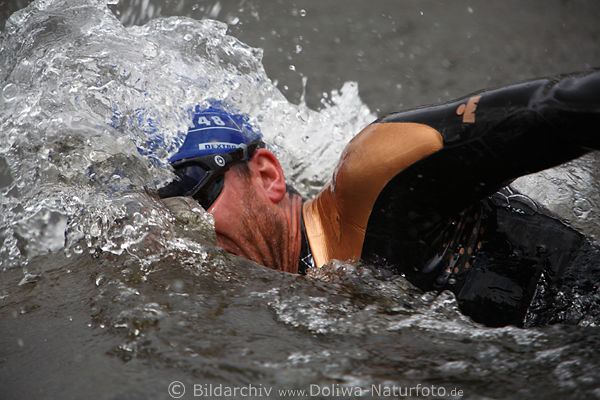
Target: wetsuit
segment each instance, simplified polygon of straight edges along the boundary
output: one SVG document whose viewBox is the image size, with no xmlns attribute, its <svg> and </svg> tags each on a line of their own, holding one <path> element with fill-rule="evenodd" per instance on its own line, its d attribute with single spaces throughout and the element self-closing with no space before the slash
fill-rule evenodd
<svg viewBox="0 0 600 400">
<path fill-rule="evenodd" d="M 517 177 L 564 163 L 600 147 L 600 70 L 589 73 L 539 80 L 483 92 L 443 105 L 387 115 L 368 126 L 349 143 L 343 153 L 332 180 L 317 197 L 303 204 L 303 220 L 307 243 L 304 247 L 317 267 L 335 259 L 367 262 L 390 266 L 424 290 L 453 290 L 464 313 L 488 325 L 522 324 L 543 272 L 547 279 L 558 280 L 584 247 L 589 246 L 584 237 L 555 219 L 547 216 L 505 189 L 498 191 Z"/>
</svg>

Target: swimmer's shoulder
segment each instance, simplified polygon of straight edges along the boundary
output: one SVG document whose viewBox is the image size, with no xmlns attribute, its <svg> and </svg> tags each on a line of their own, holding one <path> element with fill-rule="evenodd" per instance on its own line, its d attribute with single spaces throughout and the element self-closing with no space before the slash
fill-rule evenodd
<svg viewBox="0 0 600 400">
<path fill-rule="evenodd" d="M 392 178 L 414 163 L 440 150 L 443 146 L 442 135 L 432 127 L 420 123 L 398 122 L 385 122 L 378 120 L 368 126 L 350 141 L 344 150 L 333 175 L 332 181 L 326 186 L 314 200 L 308 201 L 303 205 L 303 215 L 309 242 L 316 265 L 320 266 L 334 259 L 343 260 L 359 260 L 368 221 L 375 202 L 381 191 Z"/>
</svg>

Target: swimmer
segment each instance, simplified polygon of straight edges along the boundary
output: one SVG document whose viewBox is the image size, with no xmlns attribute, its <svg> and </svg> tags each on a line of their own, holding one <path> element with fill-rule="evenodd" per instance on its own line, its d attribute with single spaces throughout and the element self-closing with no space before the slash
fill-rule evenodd
<svg viewBox="0 0 600 400">
<path fill-rule="evenodd" d="M 214 217 L 217 244 L 229 252 L 274 269 L 301 274 L 335 260 L 354 262 L 360 260 L 393 269 L 424 290 L 450 290 L 455 293 L 462 311 L 474 319 L 491 325 L 522 324 L 542 275 L 558 281 L 582 251 L 596 251 L 583 236 L 525 202 L 505 188 L 514 178 L 564 163 L 600 147 L 600 70 L 548 79 L 543 79 L 474 94 L 447 104 L 391 114 L 374 121 L 352 139 L 343 152 L 331 181 L 314 199 L 305 200 L 285 183 L 283 171 L 276 157 L 266 149 L 257 130 L 248 124 L 246 118 L 225 107 L 197 108 L 184 144 L 169 160 L 178 178 L 158 192 L 165 201 L 182 196 L 194 199 Z"/>
</svg>

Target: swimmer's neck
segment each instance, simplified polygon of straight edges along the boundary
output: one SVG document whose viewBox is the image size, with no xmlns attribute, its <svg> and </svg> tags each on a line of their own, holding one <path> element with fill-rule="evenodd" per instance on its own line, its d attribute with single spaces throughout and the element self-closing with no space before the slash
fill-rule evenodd
<svg viewBox="0 0 600 400">
<path fill-rule="evenodd" d="M 301 219 L 302 199 L 298 194 L 288 192 L 280 205 L 284 218 L 287 224 L 287 238 L 289 242 L 282 250 L 284 253 L 284 260 L 286 261 L 286 265 L 281 267 L 284 272 L 298 273 L 298 261 L 300 256 L 302 235 L 301 230 Z"/>
</svg>

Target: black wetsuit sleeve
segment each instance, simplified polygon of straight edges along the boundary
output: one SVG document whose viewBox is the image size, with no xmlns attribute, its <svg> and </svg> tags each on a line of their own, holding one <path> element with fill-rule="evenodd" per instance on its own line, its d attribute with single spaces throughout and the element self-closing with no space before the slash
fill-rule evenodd
<svg viewBox="0 0 600 400">
<path fill-rule="evenodd" d="M 432 271 L 442 256 L 451 229 L 461 228 L 461 216 L 470 207 L 480 207 L 479 201 L 520 176 L 557 165 L 577 157 L 593 149 L 600 149 L 600 70 L 589 73 L 539 80 L 474 94 L 466 98 L 443 105 L 391 114 L 380 119 L 374 123 L 421 123 L 432 127 L 442 134 L 444 148 L 415 163 L 394 177 L 381 192 L 370 215 L 361 257 L 368 262 L 382 261 L 399 266 L 402 272 L 415 271 L 415 280 L 426 288 L 433 286 L 430 278 L 423 271 Z"/>
<path fill-rule="evenodd" d="M 600 149 L 600 70 L 596 72 L 553 79 L 543 79 L 479 93 L 441 106 L 429 107 L 388 115 L 375 122 L 390 123 L 415 122 L 431 126 L 442 134 L 445 147 L 426 162 L 439 163 L 444 167 L 435 173 L 445 181 L 455 181 L 460 184 L 461 179 L 471 176 L 467 185 L 478 193 L 493 192 L 504 183 L 519 176 L 559 164 L 578 156 L 592 149 Z"/>
</svg>

